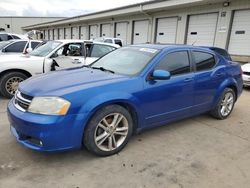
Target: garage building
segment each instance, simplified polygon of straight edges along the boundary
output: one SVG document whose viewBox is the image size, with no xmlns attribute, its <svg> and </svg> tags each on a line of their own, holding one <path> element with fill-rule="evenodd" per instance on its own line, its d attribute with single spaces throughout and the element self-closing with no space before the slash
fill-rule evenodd
<svg viewBox="0 0 250 188">
<path fill-rule="evenodd" d="M 147 2 L 102 11 L 50 22 L 23 27 L 23 29 L 27 30 L 37 29 L 43 31 L 45 39 L 55 40 L 56 39 L 91 39 L 99 37 L 115 37 L 122 38 L 126 44 L 153 43 L 187 44 L 205 46 L 215 46 L 228 49 L 231 55 L 233 55 L 234 59 L 240 61 L 250 61 L 250 1 L 248 0 L 159 0 L 155 1 L 145 1 Z"/>
</svg>

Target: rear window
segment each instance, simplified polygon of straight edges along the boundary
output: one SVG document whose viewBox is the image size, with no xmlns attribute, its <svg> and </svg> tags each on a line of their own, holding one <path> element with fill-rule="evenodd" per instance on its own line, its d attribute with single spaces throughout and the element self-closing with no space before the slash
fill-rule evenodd
<svg viewBox="0 0 250 188">
<path fill-rule="evenodd" d="M 222 56 L 226 59 L 230 61 L 232 61 L 231 57 L 227 51 L 223 49 L 217 48 L 209 48 L 212 50 Z"/>
<path fill-rule="evenodd" d="M 214 56 L 211 54 L 203 52 L 194 51 L 193 53 L 192 51 L 194 61 L 196 66 L 196 70 L 199 71 L 203 71 L 208 70 L 214 67 L 216 63 L 215 60 Z"/>
</svg>

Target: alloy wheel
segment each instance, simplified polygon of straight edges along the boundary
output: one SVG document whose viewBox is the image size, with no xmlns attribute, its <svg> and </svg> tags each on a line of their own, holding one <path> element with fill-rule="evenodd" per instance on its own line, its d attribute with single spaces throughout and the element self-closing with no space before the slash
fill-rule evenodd
<svg viewBox="0 0 250 188">
<path fill-rule="evenodd" d="M 226 93 L 221 103 L 221 108 L 220 113 L 221 111 L 222 116 L 224 116 L 224 117 L 230 114 L 233 108 L 234 102 L 234 96 L 231 92 L 227 92 L 229 93 Z"/>
<path fill-rule="evenodd" d="M 128 134 L 128 128 L 129 130 L 128 121 L 125 116 L 120 113 L 113 113 L 104 117 L 98 124 L 95 130 L 95 134 L 94 137 L 95 143 L 98 148 L 103 151 L 112 151 L 121 146 L 124 142 Z"/>
</svg>

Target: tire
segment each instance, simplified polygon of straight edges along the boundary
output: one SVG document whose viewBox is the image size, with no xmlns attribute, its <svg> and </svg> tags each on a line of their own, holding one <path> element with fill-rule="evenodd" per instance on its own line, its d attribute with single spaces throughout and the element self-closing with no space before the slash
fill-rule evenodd
<svg viewBox="0 0 250 188">
<path fill-rule="evenodd" d="M 85 130 L 84 137 L 84 145 L 88 150 L 96 155 L 101 156 L 109 156 L 115 154 L 119 152 L 124 148 L 132 134 L 133 127 L 133 123 L 132 118 L 130 114 L 126 109 L 121 106 L 117 105 L 110 105 L 103 108 L 96 112 L 94 116 L 92 117 Z"/>
<path fill-rule="evenodd" d="M 214 118 L 221 120 L 225 119 L 230 115 L 233 110 L 236 99 L 235 91 L 230 88 L 226 88 L 223 92 L 217 105 L 216 106 L 210 113 Z M 229 97 L 227 101 L 227 103 L 225 103 L 226 97 Z M 225 107 L 226 105 L 227 107 L 227 108 Z M 224 107 L 224 111 L 223 109 Z"/>
<path fill-rule="evenodd" d="M 19 83 L 23 81 L 28 78 L 26 75 L 20 72 L 9 72 L 5 74 L 0 78 L 0 91 L 1 95 L 5 97 L 10 99 L 11 98 L 14 96 L 15 92 L 18 87 Z"/>
</svg>

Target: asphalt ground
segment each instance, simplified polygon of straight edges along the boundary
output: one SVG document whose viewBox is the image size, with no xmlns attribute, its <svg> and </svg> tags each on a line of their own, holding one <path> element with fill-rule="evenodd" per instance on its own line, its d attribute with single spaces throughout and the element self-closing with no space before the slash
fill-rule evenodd
<svg viewBox="0 0 250 188">
<path fill-rule="evenodd" d="M 59 153 L 41 153 L 30 150 L 18 144 L 9 131 L 9 124 L 7 119 L 6 108 L 8 100 L 0 98 L 0 188 L 27 188 L 31 187 L 44 188 L 90 188 L 94 187 L 99 188 L 112 187 L 147 188 L 212 188 L 233 188 L 237 187 L 242 188 L 249 188 L 250 182 L 250 90 L 245 89 L 242 95 L 237 102 L 233 112 L 229 118 L 223 121 L 214 119 L 206 114 L 174 123 L 158 128 L 147 131 L 133 137 L 123 151 L 116 155 L 109 157 L 102 158 L 93 155 L 84 149 L 76 151 L 72 151 Z"/>
</svg>

